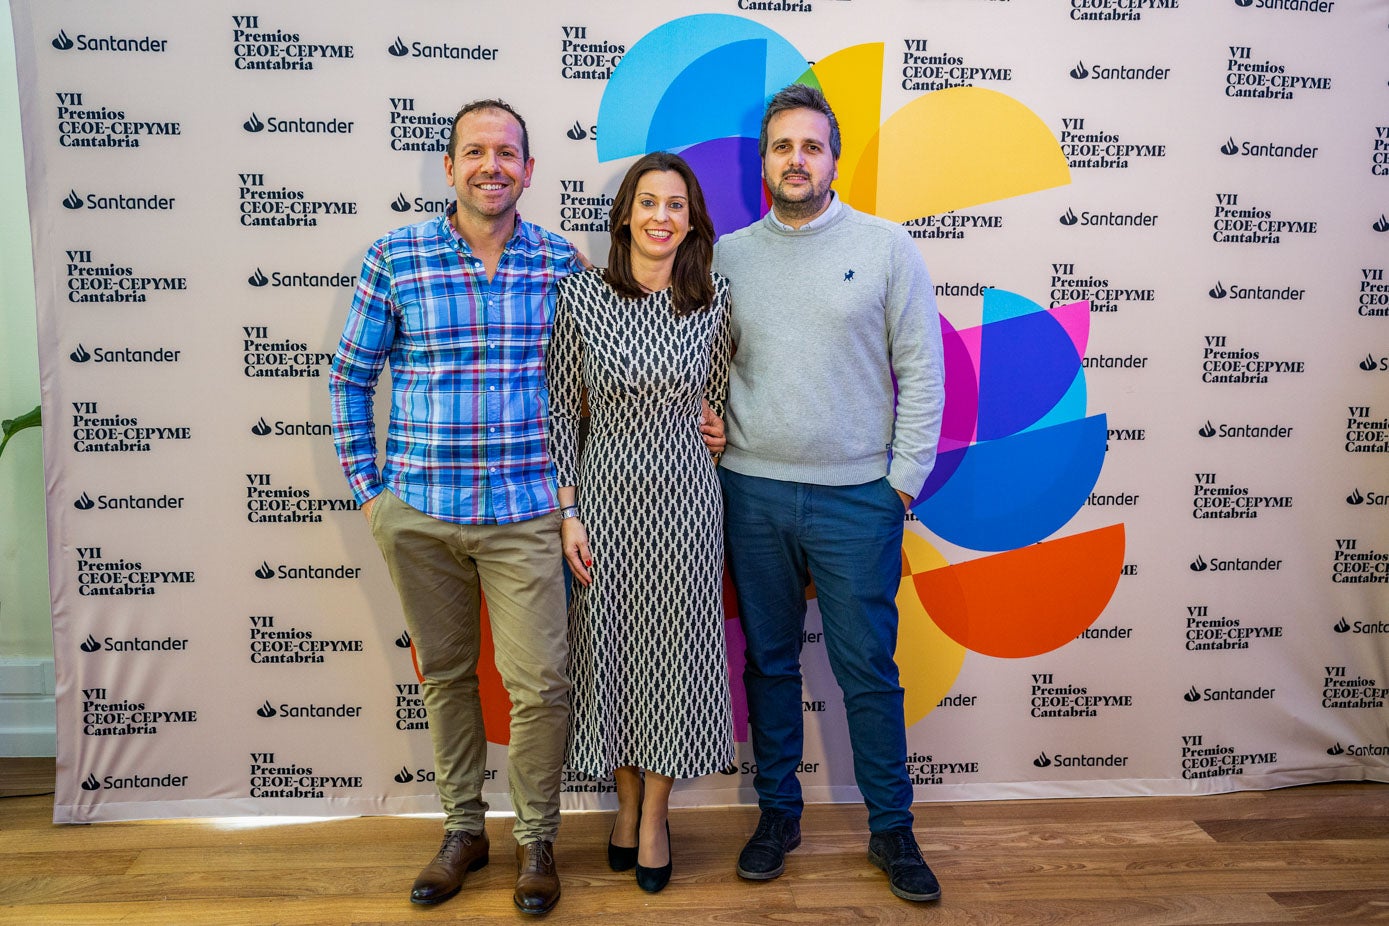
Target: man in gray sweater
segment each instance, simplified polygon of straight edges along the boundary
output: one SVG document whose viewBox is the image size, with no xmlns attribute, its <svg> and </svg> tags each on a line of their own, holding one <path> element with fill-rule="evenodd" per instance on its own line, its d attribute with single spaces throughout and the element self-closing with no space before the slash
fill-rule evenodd
<svg viewBox="0 0 1389 926">
<path fill-rule="evenodd" d="M 830 664 L 844 694 L 856 779 L 869 811 L 869 860 L 887 873 L 893 894 L 911 901 L 939 899 L 940 887 L 922 857 L 913 834 L 902 689 L 894 657 L 904 515 L 933 468 L 944 400 L 941 332 L 931 280 L 913 239 L 897 224 L 853 210 L 830 190 L 841 148 L 838 122 L 820 90 L 795 84 L 773 95 L 764 116 L 759 145 L 773 210 L 761 220 L 719 240 L 714 267 L 732 282 L 734 355 L 730 375 L 726 428 L 728 443 L 719 472 L 725 493 L 728 558 L 748 647 L 745 674 L 762 819 L 737 861 L 740 877 L 766 881 L 783 873 L 786 853 L 799 845 L 802 798 L 797 773 L 803 750 L 801 651 L 807 583 L 814 577 Z"/>
</svg>

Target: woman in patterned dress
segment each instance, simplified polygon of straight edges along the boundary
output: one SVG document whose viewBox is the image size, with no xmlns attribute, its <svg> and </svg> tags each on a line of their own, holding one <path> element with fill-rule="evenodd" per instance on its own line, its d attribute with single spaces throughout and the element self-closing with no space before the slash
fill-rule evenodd
<svg viewBox="0 0 1389 926">
<path fill-rule="evenodd" d="M 729 336 L 727 281 L 711 273 L 714 232 L 697 179 L 683 158 L 658 151 L 641 158 L 627 173 L 612 204 L 609 266 L 571 276 L 560 282 L 549 359 L 551 446 L 558 473 L 564 553 L 576 580 L 570 606 L 572 705 L 568 757 L 570 767 L 596 778 L 614 777 L 619 806 L 607 852 L 614 871 L 635 867 L 638 884 L 649 892 L 663 889 L 672 871 L 667 812 L 674 780 L 718 772 L 734 759 L 721 590 L 723 563 L 722 502 L 712 457 L 699 433 L 702 404 L 721 417 L 726 396 Z M 577 458 L 577 432 L 585 388 L 592 418 L 581 461 Z"/>
</svg>

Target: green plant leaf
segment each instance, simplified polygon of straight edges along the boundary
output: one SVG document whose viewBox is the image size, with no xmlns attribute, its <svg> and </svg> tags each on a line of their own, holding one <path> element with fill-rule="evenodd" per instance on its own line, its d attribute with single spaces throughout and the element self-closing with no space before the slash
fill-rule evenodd
<svg viewBox="0 0 1389 926">
<path fill-rule="evenodd" d="M 13 436 L 20 431 L 32 427 L 37 427 L 41 425 L 41 406 L 36 406 L 33 410 L 13 419 L 7 419 L 0 423 L 0 428 L 3 432 L 3 438 L 0 442 L 0 455 L 2 455 L 5 447 Z"/>
</svg>

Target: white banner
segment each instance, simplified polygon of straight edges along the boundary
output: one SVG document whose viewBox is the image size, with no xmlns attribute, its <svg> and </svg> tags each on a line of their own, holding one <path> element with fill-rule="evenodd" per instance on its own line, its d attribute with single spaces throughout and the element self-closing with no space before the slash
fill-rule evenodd
<svg viewBox="0 0 1389 926">
<path fill-rule="evenodd" d="M 655 147 L 683 150 L 699 171 L 723 232 L 760 212 L 755 129 L 765 95 L 798 78 L 821 84 L 846 130 L 838 190 L 850 203 L 907 225 L 931 268 L 948 332 L 947 422 L 939 468 L 913 512 L 904 553 L 900 662 L 908 695 L 910 763 L 918 800 L 1198 793 L 1344 779 L 1389 780 L 1389 468 L 1389 184 L 1389 3 L 1384 0 L 1049 0 L 802 0 L 690 2 L 678 18 L 653 5 L 535 0 L 507 22 L 476 24 L 443 0 L 376 5 L 13 1 L 37 286 L 58 697 L 58 822 L 235 814 L 349 814 L 435 811 L 427 720 L 396 595 L 333 454 L 325 379 L 365 247 L 388 229 L 441 212 L 451 194 L 440 164 L 452 116 L 467 99 L 500 95 L 526 116 L 537 167 L 520 211 L 604 261 L 608 204 L 631 157 Z M 805 636 L 807 752 L 802 778 L 809 800 L 856 801 L 843 715 L 812 603 Z M 745 706 L 735 671 L 739 766 L 680 787 L 677 804 L 752 802 Z M 506 809 L 505 704 L 493 673 L 488 691 L 492 802 Z M 569 778 L 566 807 L 611 806 L 610 785 Z M 742 664 L 737 621 L 729 620 L 731 662 Z"/>
</svg>

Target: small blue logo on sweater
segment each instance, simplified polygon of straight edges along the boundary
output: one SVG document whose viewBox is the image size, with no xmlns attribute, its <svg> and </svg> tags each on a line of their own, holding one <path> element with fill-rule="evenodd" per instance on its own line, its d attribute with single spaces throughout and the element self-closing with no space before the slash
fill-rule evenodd
<svg viewBox="0 0 1389 926">
<path fill-rule="evenodd" d="M 844 281 L 853 281 L 855 271 L 851 269 L 844 274 Z"/>
</svg>

